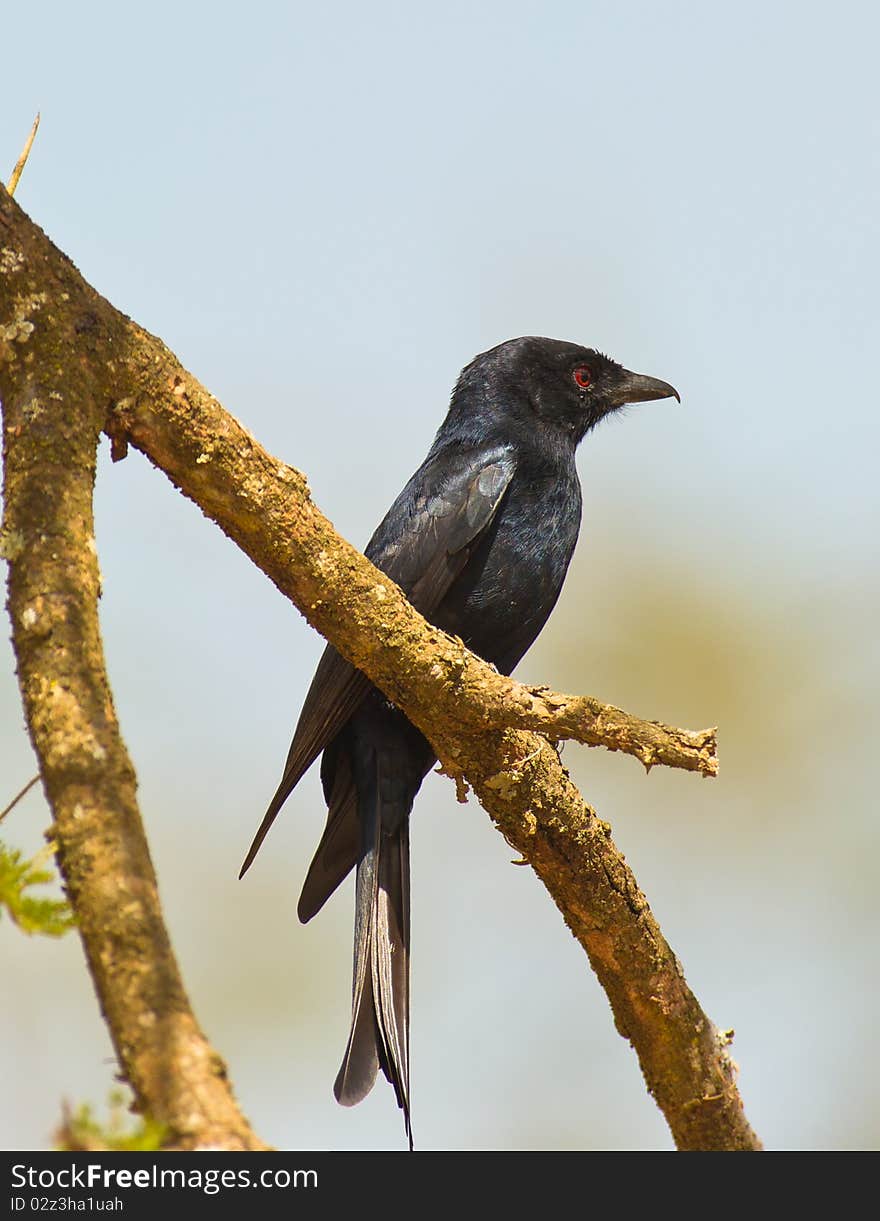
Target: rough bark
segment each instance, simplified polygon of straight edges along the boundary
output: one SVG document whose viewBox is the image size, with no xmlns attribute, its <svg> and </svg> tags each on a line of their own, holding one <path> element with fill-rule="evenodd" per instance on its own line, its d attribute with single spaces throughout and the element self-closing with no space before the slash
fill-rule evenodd
<svg viewBox="0 0 880 1221">
<path fill-rule="evenodd" d="M 65 289 L 37 263 L 33 249 L 10 243 L 8 197 L 0 191 L 0 393 L 3 402 L 4 516 L 2 551 L 9 563 L 8 604 L 25 713 L 53 817 L 58 859 L 102 1009 L 123 1071 L 139 1107 L 167 1129 L 169 1143 L 179 1147 L 263 1148 L 234 1101 L 222 1061 L 201 1032 L 190 1007 L 163 921 L 154 872 L 136 801 L 136 776 L 121 738 L 106 673 L 97 610 L 100 581 L 94 537 L 92 498 L 98 442 L 108 404 L 80 350 L 84 343 L 93 358 L 112 359 L 109 348 L 94 332 L 92 318 L 81 313 L 64 320 Z M 61 284 L 76 273 L 61 260 Z"/>
<path fill-rule="evenodd" d="M 58 659 L 41 655 L 35 666 L 29 661 L 36 637 L 45 639 L 44 653 L 56 652 L 61 633 L 74 670 L 96 651 L 97 628 L 72 615 L 56 592 L 68 570 L 82 568 L 81 582 L 91 595 L 98 575 L 89 571 L 90 510 L 80 483 L 74 500 L 20 492 L 33 466 L 44 469 L 37 490 L 52 482 L 67 443 L 75 444 L 90 490 L 98 432 L 103 423 L 118 458 L 132 442 L 239 545 L 316 627 L 395 701 L 431 740 L 446 771 L 470 785 L 501 831 L 534 867 L 589 957 L 610 999 L 618 1028 L 634 1045 L 648 1086 L 681 1148 L 754 1149 L 761 1146 L 746 1122 L 726 1042 L 700 1008 L 606 826 L 583 801 L 546 738 L 577 740 L 631 753 L 648 766 L 659 762 L 713 775 L 717 769 L 714 730 L 694 733 L 641 719 L 586 697 L 562 696 L 500 676 L 457 641 L 425 623 L 393 583 L 339 536 L 311 500 L 304 476 L 267 453 L 178 362 L 168 349 L 101 299 L 7 196 L 0 196 L 0 385 L 5 407 L 8 486 L 6 549 L 10 562 L 10 608 L 29 723 L 57 818 L 59 794 L 48 779 L 54 741 L 81 759 L 79 805 L 96 776 L 119 775 L 134 791 L 129 765 L 96 758 L 90 744 L 108 747 L 98 733 L 113 717 L 105 679 L 91 695 L 85 727 L 69 717 L 61 724 L 45 676 L 55 673 Z M 44 560 L 45 538 L 59 538 L 70 515 L 82 525 L 70 537 L 62 573 L 22 574 Z M 92 851 L 90 838 L 70 836 L 61 859 L 76 903 L 88 905 L 94 896 L 76 893 L 80 858 Z M 100 840 L 116 808 L 96 811 L 93 835 Z M 155 929 L 150 925 L 137 949 L 143 958 Z M 134 877 L 124 853 L 112 866 Z M 104 1000 L 109 1022 L 126 1022 Z M 73 411 L 84 413 L 86 423 L 71 423 Z"/>
</svg>

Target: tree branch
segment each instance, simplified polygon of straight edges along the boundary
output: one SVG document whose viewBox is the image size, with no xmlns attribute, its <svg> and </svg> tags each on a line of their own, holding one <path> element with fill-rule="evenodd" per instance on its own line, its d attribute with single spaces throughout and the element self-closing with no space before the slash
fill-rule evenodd
<svg viewBox="0 0 880 1221">
<path fill-rule="evenodd" d="M 117 400 L 106 425 L 120 455 L 129 441 L 142 451 L 252 558 L 313 625 L 360 668 L 434 740 L 492 728 L 533 728 L 558 741 L 565 738 L 632 754 L 649 767 L 657 763 L 717 775 L 716 730 L 690 731 L 642 719 L 588 697 L 558 695 L 543 688 L 527 687 L 497 672 L 456 639 L 425 623 L 394 583 L 337 534 L 311 500 L 305 477 L 266 452 L 177 361 L 161 342 L 129 323 L 128 336 L 119 338 L 129 376 L 128 393 Z"/>
<path fill-rule="evenodd" d="M 22 151 L 11 174 L 6 188 L 10 196 L 14 195 L 26 164 L 40 123 L 40 115 L 38 111 Z"/>
<path fill-rule="evenodd" d="M 0 812 L 0 823 L 9 814 L 39 780 L 39 775 L 32 778 L 12 799 Z"/>
<path fill-rule="evenodd" d="M 235 1104 L 222 1061 L 203 1035 L 192 1013 L 162 918 L 155 876 L 136 801 L 134 771 L 120 735 L 105 667 L 97 613 L 99 582 L 92 504 L 97 445 L 108 405 L 88 367 L 75 356 L 88 329 L 80 315 L 69 324 L 71 336 L 53 326 L 57 282 L 35 255 L 36 230 L 23 245 L 10 233 L 10 197 L 0 190 L 0 394 L 3 402 L 4 512 L 2 551 L 9 563 L 8 604 L 25 711 L 46 794 L 53 811 L 59 864 L 101 1005 L 120 1064 L 141 1110 L 165 1128 L 176 1147 L 263 1148 Z M 69 277 L 72 266 L 54 256 Z"/>
<path fill-rule="evenodd" d="M 502 833 L 531 862 L 586 951 L 610 999 L 618 1028 L 636 1049 L 647 1084 L 662 1109 L 679 1148 L 752 1149 L 761 1147 L 744 1116 L 726 1042 L 698 1006 L 633 877 L 610 839 L 609 829 L 584 802 L 546 740 L 520 727 L 539 727 L 555 739 L 569 736 L 634 754 L 648 766 L 662 762 L 712 775 L 716 769 L 714 730 L 693 734 L 630 716 L 596 701 L 532 690 L 498 674 L 457 641 L 424 622 L 394 584 L 340 537 L 312 502 L 304 476 L 269 455 L 178 362 L 162 343 L 133 324 L 94 292 L 8 198 L 0 195 L 0 238 L 9 267 L 0 294 L 0 392 L 14 399 L 14 429 L 63 435 L 64 415 L 51 396 L 70 393 L 71 382 L 82 379 L 82 394 L 96 404 L 89 421 L 94 432 L 101 404 L 116 458 L 131 440 L 250 556 L 317 629 L 374 681 L 429 738 L 446 770 L 470 783 Z M 45 378 L 34 398 L 28 365 L 36 348 Z M 31 699 L 37 723 L 46 703 Z M 30 538 L 36 528 L 26 520 L 18 528 Z"/>
</svg>

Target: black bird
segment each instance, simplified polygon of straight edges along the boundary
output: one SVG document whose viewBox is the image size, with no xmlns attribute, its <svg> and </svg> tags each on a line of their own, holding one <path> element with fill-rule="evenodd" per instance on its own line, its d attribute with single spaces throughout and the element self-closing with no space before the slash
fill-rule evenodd
<svg viewBox="0 0 880 1221">
<path fill-rule="evenodd" d="M 472 651 L 509 674 L 536 638 L 557 601 L 579 532 L 582 500 L 575 462 L 576 446 L 601 419 L 626 404 L 680 395 L 668 383 L 628 371 L 598 351 L 554 339 L 526 337 L 510 340 L 478 356 L 461 372 L 445 419 L 426 458 L 396 500 L 365 549 L 367 557 L 400 586 L 414 606 L 432 623 L 461 638 Z M 302 922 L 310 920 L 351 870 L 357 866 L 352 1021 L 348 1043 L 333 1092 L 340 1103 L 351 1106 L 366 1097 L 380 1068 L 394 1088 L 412 1149 L 409 1060 L 409 816 L 415 795 L 435 758 L 430 744 L 366 677 L 328 645 L 307 694 L 280 783 L 240 871 L 246 872 L 284 801 L 321 751 L 321 780 L 328 807 L 327 824 L 304 884 L 297 911 Z"/>
</svg>

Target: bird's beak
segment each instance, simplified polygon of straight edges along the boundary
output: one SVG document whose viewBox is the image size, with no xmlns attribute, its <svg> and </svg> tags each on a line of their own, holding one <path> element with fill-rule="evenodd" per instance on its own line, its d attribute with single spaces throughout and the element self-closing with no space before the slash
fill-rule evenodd
<svg viewBox="0 0 880 1221">
<path fill-rule="evenodd" d="M 620 406 L 645 401 L 674 397 L 677 401 L 681 401 L 678 391 L 671 385 L 661 380 L 648 376 L 624 370 L 614 394 L 616 405 Z"/>
</svg>

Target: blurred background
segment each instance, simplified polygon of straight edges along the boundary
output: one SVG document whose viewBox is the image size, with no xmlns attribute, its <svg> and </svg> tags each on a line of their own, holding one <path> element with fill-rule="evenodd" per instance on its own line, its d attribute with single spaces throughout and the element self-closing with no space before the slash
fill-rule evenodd
<svg viewBox="0 0 880 1221">
<path fill-rule="evenodd" d="M 683 401 L 645 404 L 602 426 L 580 450 L 585 508 L 581 540 L 560 605 L 517 675 L 693 728 L 720 725 L 721 777 L 711 782 L 569 743 L 563 761 L 615 834 L 708 1015 L 731 1028 L 748 1118 L 771 1149 L 869 1148 L 878 1146 L 877 807 L 873 758 L 878 735 L 878 207 L 877 7 L 864 3 L 544 3 L 149 5 L 54 3 L 4 13 L 4 104 L 0 118 L 0 172 L 7 178 L 38 108 L 43 122 L 16 198 L 103 295 L 159 336 L 270 450 L 308 474 L 317 503 L 360 546 L 428 448 L 460 367 L 475 353 L 516 334 L 577 339 L 679 387 Z M 321 641 L 260 573 L 137 453 L 113 467 L 103 446 L 96 496 L 106 655 L 174 941 L 200 1022 L 228 1062 L 239 1100 L 263 1139 L 282 1147 L 403 1149 L 403 1124 L 385 1081 L 355 1110 L 339 1109 L 330 1092 L 348 1033 L 352 903 L 348 885 L 308 927 L 297 924 L 295 901 L 325 818 L 316 769 L 297 790 L 244 883 L 235 876 L 279 775 Z M 413 1108 L 417 1148 L 669 1149 L 672 1141 L 582 954 L 532 872 L 510 866 L 512 853 L 475 802 L 457 806 L 450 781 L 430 775 L 414 810 Z M 0 968 L 10 989 L 0 1015 L 0 1146 L 47 1148 L 65 1099 L 104 1108 L 115 1065 L 77 939 L 30 939 L 0 922 Z M 0 686 L 0 806 L 35 773 L 5 631 Z M 34 852 L 50 819 L 35 788 L 1 828 L 6 843 Z"/>
</svg>

